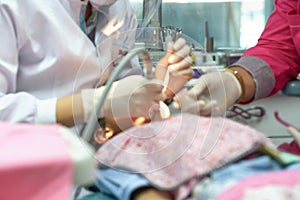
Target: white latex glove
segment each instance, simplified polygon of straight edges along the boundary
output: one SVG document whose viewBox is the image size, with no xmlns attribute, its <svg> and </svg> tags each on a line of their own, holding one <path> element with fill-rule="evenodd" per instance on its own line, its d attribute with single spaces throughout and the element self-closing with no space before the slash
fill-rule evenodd
<svg viewBox="0 0 300 200">
<path fill-rule="evenodd" d="M 210 72 L 200 77 L 192 88 L 188 91 L 183 94 L 179 94 L 174 98 L 175 100 L 174 107 L 186 111 L 203 116 L 220 116 L 225 114 L 226 110 L 236 102 L 240 97 L 242 93 L 241 85 L 239 81 L 232 73 L 228 72 Z"/>
<path fill-rule="evenodd" d="M 152 112 L 159 112 L 159 101 L 163 99 L 162 90 L 163 86 L 161 82 L 155 79 L 150 81 L 145 78 L 145 77 L 137 75 L 132 75 L 115 82 L 112 86 L 109 92 L 104 105 L 98 117 L 113 118 L 117 124 L 122 130 L 127 128 L 133 125 L 135 119 L 141 117 L 145 118 L 145 120 L 151 119 Z M 96 89 L 86 89 L 81 92 L 83 102 L 84 112 L 84 117 L 85 123 L 91 114 L 96 113 L 95 108 L 94 110 L 96 104 L 99 100 L 104 90 L 104 86 Z"/>
<path fill-rule="evenodd" d="M 169 43 L 168 46 L 166 55 L 159 61 L 156 67 L 155 73 L 155 77 L 160 80 L 163 81 L 165 86 L 164 91 L 166 98 L 172 98 L 185 84 L 188 81 L 193 77 L 194 73 L 191 67 L 192 63 L 192 59 L 190 55 L 190 48 L 187 44 L 186 46 L 186 42 L 183 38 L 179 38 L 175 43 Z"/>
</svg>

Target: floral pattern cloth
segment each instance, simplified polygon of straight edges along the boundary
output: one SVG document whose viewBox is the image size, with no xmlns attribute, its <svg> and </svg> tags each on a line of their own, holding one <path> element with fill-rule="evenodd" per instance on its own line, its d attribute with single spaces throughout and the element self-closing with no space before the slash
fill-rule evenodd
<svg viewBox="0 0 300 200">
<path fill-rule="evenodd" d="M 252 128 L 238 123 L 227 118 L 217 117 L 209 118 L 183 113 L 162 121 L 157 121 L 128 129 L 105 143 L 96 153 L 96 158 L 104 165 L 109 167 L 127 170 L 131 172 L 140 173 L 150 181 L 150 183 L 159 188 L 170 190 L 175 188 L 189 181 L 193 178 L 204 176 L 217 169 L 240 159 L 259 149 L 262 144 L 271 146 L 273 148 L 272 144 L 266 136 Z"/>
</svg>

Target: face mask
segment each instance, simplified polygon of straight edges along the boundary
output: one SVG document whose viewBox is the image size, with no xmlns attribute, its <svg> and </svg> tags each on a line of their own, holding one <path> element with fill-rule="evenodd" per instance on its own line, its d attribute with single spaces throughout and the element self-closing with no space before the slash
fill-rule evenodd
<svg viewBox="0 0 300 200">
<path fill-rule="evenodd" d="M 98 8 L 103 6 L 106 7 L 110 6 L 116 2 L 118 0 L 89 0 L 89 1 L 93 7 L 97 9 Z"/>
</svg>

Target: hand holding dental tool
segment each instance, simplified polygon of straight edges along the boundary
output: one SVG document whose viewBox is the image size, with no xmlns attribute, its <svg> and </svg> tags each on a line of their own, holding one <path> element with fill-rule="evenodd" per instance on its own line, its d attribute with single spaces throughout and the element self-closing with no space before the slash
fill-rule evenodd
<svg viewBox="0 0 300 200">
<path fill-rule="evenodd" d="M 165 87 L 163 91 L 164 95 L 165 95 L 166 99 L 170 99 L 180 90 L 181 90 L 186 83 L 188 81 L 192 78 L 194 73 L 191 67 L 192 63 L 192 59 L 190 55 L 190 47 L 186 43 L 186 42 L 183 38 L 179 38 L 173 43 L 169 43 L 168 46 L 166 55 L 159 61 L 156 67 L 155 73 L 155 77 L 159 80 L 163 81 Z"/>
<path fill-rule="evenodd" d="M 228 108 L 238 101 L 242 95 L 242 88 L 240 80 L 236 76 L 233 71 L 226 70 L 222 72 L 217 71 L 208 73 L 201 76 L 190 90 L 186 91 L 184 95 L 180 94 L 175 97 L 175 108 L 179 109 L 203 116 L 220 116 L 224 114 Z"/>
<path fill-rule="evenodd" d="M 190 55 L 189 57 L 190 50 L 184 39 L 179 39 L 175 43 L 170 45 L 167 55 L 161 59 L 158 65 L 158 71 L 162 68 L 162 72 L 155 74 L 157 79 L 152 79 L 150 80 L 140 76 L 134 76 L 128 77 L 117 82 L 114 82 L 116 76 L 125 64 L 136 54 L 140 52 L 144 52 L 144 57 L 147 61 L 146 66 L 148 73 L 146 75 L 151 77 L 152 71 L 152 66 L 147 57 L 147 52 L 143 49 L 135 49 L 129 52 L 121 61 L 112 73 L 105 86 L 95 89 L 89 89 L 83 90 L 81 94 L 84 110 L 84 120 L 88 122 L 82 133 L 83 138 L 89 141 L 91 140 L 93 133 L 97 128 L 97 118 L 113 119 L 121 130 L 128 128 L 141 119 L 146 121 L 158 112 L 162 106 L 157 106 L 159 102 L 165 101 L 167 95 L 162 93 L 163 86 L 160 81 L 165 80 L 165 75 L 168 74 L 175 75 L 184 79 L 184 83 L 193 77 L 193 70 L 189 68 L 192 62 Z M 173 89 L 166 87 L 174 94 L 182 88 L 183 84 Z M 168 72 L 168 67 L 170 66 L 177 71 Z M 167 86 L 172 85 L 169 80 Z M 172 80 L 173 76 L 168 79 Z M 177 80 L 179 79 L 174 76 Z"/>
<path fill-rule="evenodd" d="M 100 110 L 98 118 L 112 118 L 117 121 L 119 128 L 123 130 L 131 126 L 134 118 L 142 117 L 146 120 L 150 120 L 149 110 L 159 103 L 158 102 L 163 99 L 162 90 L 163 87 L 161 82 L 155 79 L 149 80 L 142 76 L 137 75 L 133 75 L 122 79 L 113 83 L 107 96 L 104 104 L 101 110 Z M 83 101 L 84 112 L 84 116 L 85 123 L 91 114 L 96 113 L 95 106 L 103 93 L 105 86 L 99 88 L 93 89 L 86 89 L 81 92 Z"/>
</svg>

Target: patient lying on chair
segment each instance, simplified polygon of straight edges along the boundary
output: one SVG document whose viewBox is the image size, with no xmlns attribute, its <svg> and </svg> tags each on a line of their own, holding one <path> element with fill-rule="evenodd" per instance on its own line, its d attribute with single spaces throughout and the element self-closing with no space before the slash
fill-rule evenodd
<svg viewBox="0 0 300 200">
<path fill-rule="evenodd" d="M 265 172 L 276 171 L 282 169 L 281 164 L 267 156 L 267 158 L 261 158 L 269 154 L 262 154 L 262 149 L 267 149 L 271 152 L 277 151 L 273 144 L 261 133 L 251 128 L 225 118 L 217 117 L 213 118 L 201 117 L 195 115 L 182 113 L 165 120 L 152 122 L 131 128 L 106 141 L 96 152 L 95 157 L 99 161 L 98 179 L 96 184 L 101 192 L 112 196 L 117 199 L 161 199 L 185 199 L 194 195 L 193 199 L 208 199 L 198 194 L 196 189 L 201 188 L 201 184 L 207 184 L 208 180 L 213 181 L 212 176 L 222 171 L 240 163 L 240 167 L 246 165 L 241 163 L 247 161 L 248 157 L 255 154 L 255 159 L 266 159 L 266 161 L 260 161 L 256 166 L 266 163 L 273 163 L 265 165 L 273 167 L 264 167 Z M 235 180 L 235 182 L 250 175 L 255 175 L 258 171 L 248 174 L 240 173 Z M 215 198 L 222 191 L 214 192 Z M 296 158 L 294 163 L 300 162 Z M 206 194 L 203 188 L 201 193 Z M 251 162 L 257 164 L 257 160 Z M 264 171 L 260 168 L 260 173 Z M 229 176 L 234 177 L 234 173 Z"/>
</svg>

